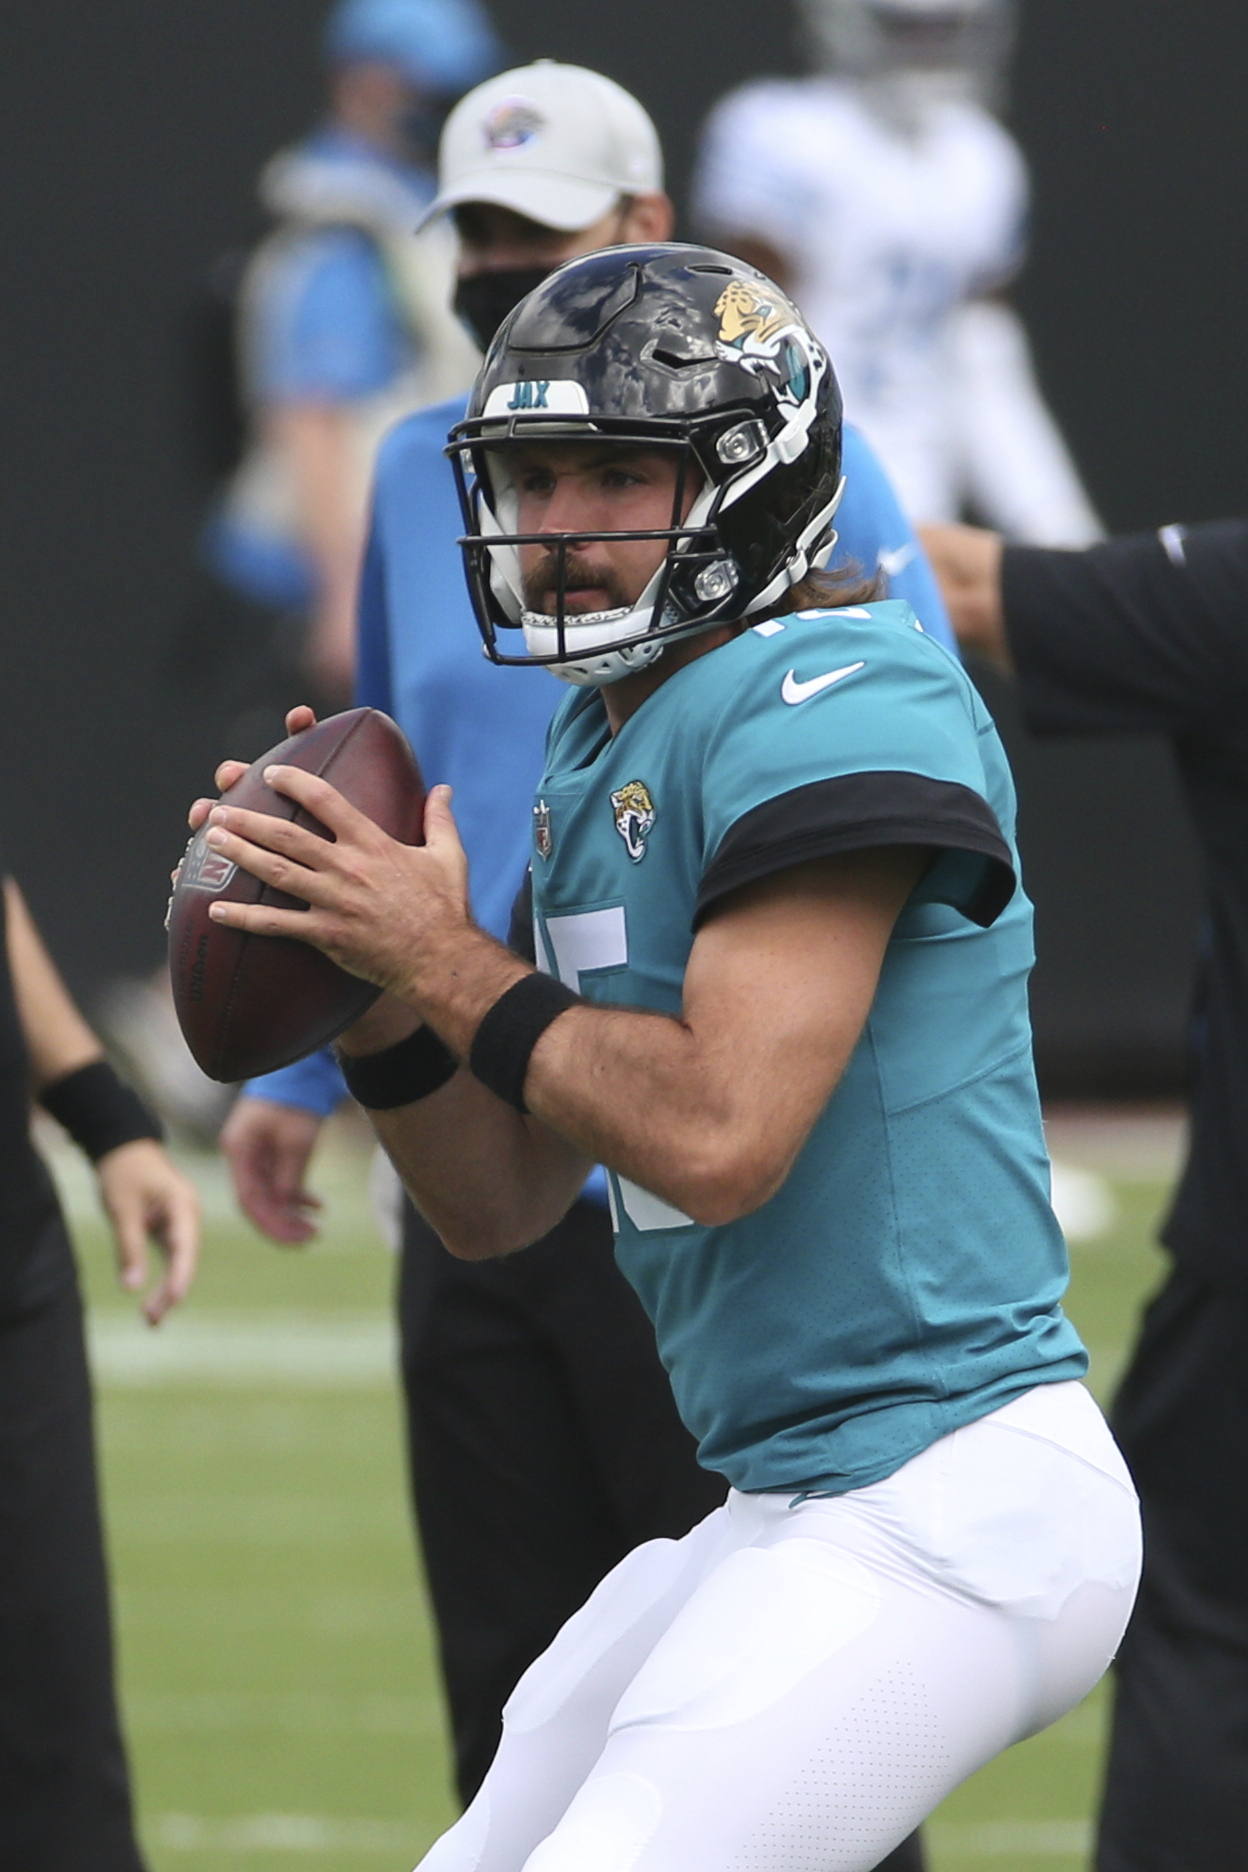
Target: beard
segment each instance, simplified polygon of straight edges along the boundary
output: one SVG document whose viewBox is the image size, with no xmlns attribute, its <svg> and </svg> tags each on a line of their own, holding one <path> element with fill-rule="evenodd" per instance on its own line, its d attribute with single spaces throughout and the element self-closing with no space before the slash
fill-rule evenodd
<svg viewBox="0 0 1248 1872">
<path fill-rule="evenodd" d="M 596 564 L 586 555 L 569 550 L 566 554 L 564 612 L 567 618 L 586 613 L 588 606 L 576 603 L 578 593 L 593 591 L 606 593 L 606 603 L 594 599 L 593 611 L 624 609 L 635 603 L 635 595 L 626 590 L 617 571 L 608 564 Z M 559 553 L 547 553 L 523 575 L 522 588 L 526 609 L 538 615 L 549 616 L 554 614 L 546 608 L 548 599 L 553 606 L 558 587 Z"/>
</svg>

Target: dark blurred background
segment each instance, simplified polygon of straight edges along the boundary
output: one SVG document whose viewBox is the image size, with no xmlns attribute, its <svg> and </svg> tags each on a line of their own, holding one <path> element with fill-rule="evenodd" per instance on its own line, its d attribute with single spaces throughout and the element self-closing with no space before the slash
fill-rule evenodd
<svg viewBox="0 0 1248 1872">
<path fill-rule="evenodd" d="M 9 0 L 0 23 L 4 391 L 0 663 L 0 835 L 74 987 L 89 1003 L 108 977 L 149 967 L 159 956 L 167 871 L 180 849 L 186 799 L 206 787 L 232 710 L 227 649 L 193 630 L 192 546 L 205 492 L 186 463 L 182 388 L 185 317 L 214 261 L 261 231 L 253 184 L 263 159 L 305 128 L 319 106 L 318 0 Z M 1025 0 L 1011 120 L 1032 165 L 1035 205 L 1031 262 L 1020 288 L 1043 385 L 1107 523 L 1116 530 L 1243 512 L 1248 504 L 1240 268 L 1248 192 L 1248 114 L 1242 103 L 1248 16 L 1240 0 Z M 1039 910 L 1035 1014 L 1047 1089 L 1103 1094 L 1168 1092 L 1179 1084 L 1199 867 L 1164 750 L 1154 744 L 1035 746 L 1015 731 L 1007 698 L 992 690 L 1019 772 L 1027 878 Z M 587 7 L 582 0 L 494 0 L 494 14 L 518 60 L 549 54 L 602 68 L 638 94 L 658 120 L 681 201 L 697 126 L 715 96 L 750 74 L 797 69 L 786 8 L 772 0 L 630 0 L 628 7 Z"/>
</svg>

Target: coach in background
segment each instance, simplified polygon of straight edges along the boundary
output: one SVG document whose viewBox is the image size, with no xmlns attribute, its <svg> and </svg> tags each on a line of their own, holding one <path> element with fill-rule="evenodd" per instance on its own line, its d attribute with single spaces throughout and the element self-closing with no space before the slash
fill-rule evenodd
<svg viewBox="0 0 1248 1872">
<path fill-rule="evenodd" d="M 114 1691 L 108 1590 L 100 1522 L 82 1312 L 72 1251 L 50 1176 L 30 1137 L 30 1096 L 62 1124 L 96 1166 L 101 1197 L 115 1235 L 123 1284 L 132 1291 L 144 1287 L 149 1234 L 166 1260 L 163 1277 L 143 1305 L 154 1326 L 191 1285 L 198 1251 L 198 1201 L 193 1187 L 162 1150 L 159 1126 L 103 1059 L 99 1042 L 77 1012 L 44 949 L 16 882 L 6 877 L 0 902 L 0 1872 L 142 1872 Z"/>
<path fill-rule="evenodd" d="M 1026 723 L 1035 733 L 1163 733 L 1170 739 L 1206 863 L 1207 915 L 1198 991 L 1190 1152 L 1162 1237 L 1174 1267 L 1148 1312 L 1113 1422 L 1143 1501 L 1146 1563 L 1140 1597 L 1118 1660 L 1116 1705 L 1097 1860 L 1098 1872 L 1233 1872 L 1248 1866 L 1248 1116 L 1248 521 L 1227 521 L 1116 539 L 1079 553 L 1003 545 L 997 535 L 968 528 L 932 528 L 924 535 L 962 643 L 1014 673 Z"/>
</svg>

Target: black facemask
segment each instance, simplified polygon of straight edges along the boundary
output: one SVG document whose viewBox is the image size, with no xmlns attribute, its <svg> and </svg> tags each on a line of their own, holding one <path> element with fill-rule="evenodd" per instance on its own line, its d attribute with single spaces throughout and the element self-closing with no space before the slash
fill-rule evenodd
<svg viewBox="0 0 1248 1872">
<path fill-rule="evenodd" d="M 526 296 L 544 281 L 552 270 L 551 266 L 532 266 L 521 268 L 485 270 L 458 281 L 453 301 L 453 310 L 473 336 L 483 352 L 487 350 L 503 321 Z"/>
</svg>

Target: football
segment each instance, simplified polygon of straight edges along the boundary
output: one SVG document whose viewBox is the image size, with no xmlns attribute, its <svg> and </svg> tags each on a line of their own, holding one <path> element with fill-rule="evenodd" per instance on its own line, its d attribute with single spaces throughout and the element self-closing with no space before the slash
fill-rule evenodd
<svg viewBox="0 0 1248 1872">
<path fill-rule="evenodd" d="M 297 940 L 250 934 L 216 924 L 207 913 L 214 900 L 304 909 L 297 900 L 266 885 L 206 847 L 204 826 L 189 841 L 168 907 L 169 960 L 175 1009 L 190 1051 L 201 1069 L 214 1080 L 231 1083 L 275 1070 L 321 1048 L 366 1010 L 380 991 L 343 970 L 316 949 Z M 223 797 L 233 805 L 293 820 L 326 838 L 331 834 L 305 810 L 267 786 L 261 775 L 271 763 L 295 766 L 322 777 L 392 837 L 410 845 L 423 842 L 424 787 L 412 749 L 395 722 L 378 710 L 359 708 L 333 716 L 280 743 L 258 759 Z"/>
</svg>

